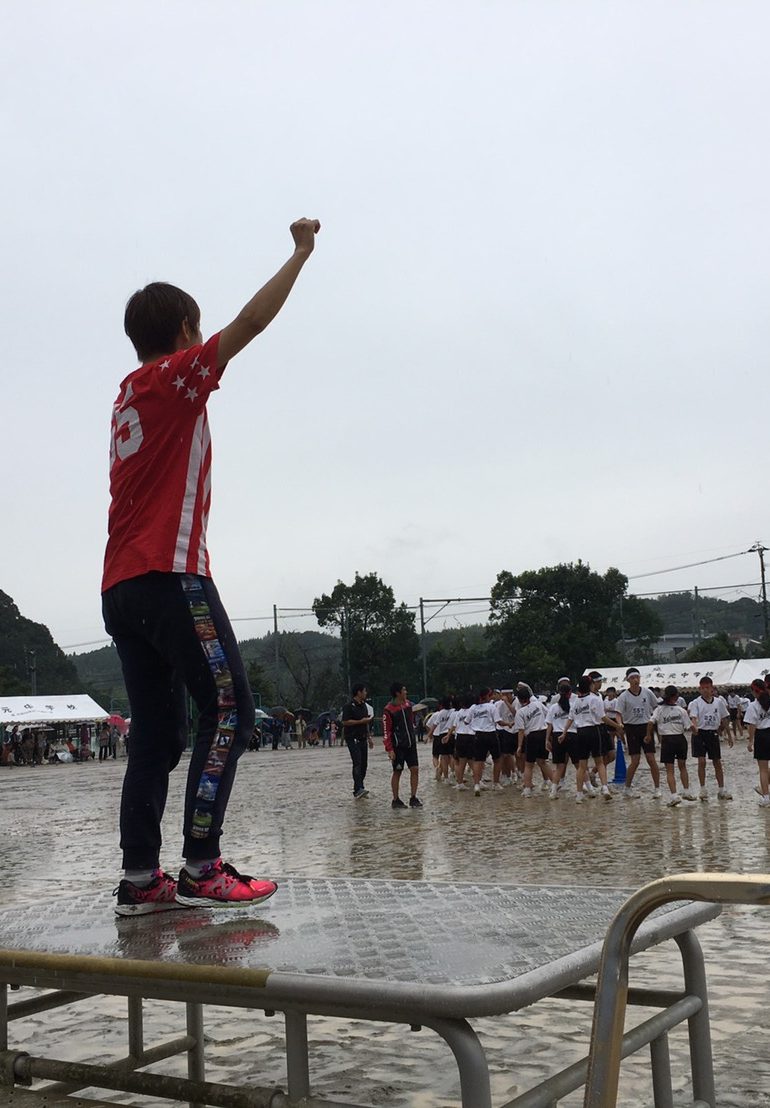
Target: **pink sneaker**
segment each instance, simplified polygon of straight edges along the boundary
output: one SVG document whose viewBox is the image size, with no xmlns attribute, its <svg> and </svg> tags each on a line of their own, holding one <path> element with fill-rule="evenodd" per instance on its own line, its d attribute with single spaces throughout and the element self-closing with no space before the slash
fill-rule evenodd
<svg viewBox="0 0 770 1108">
<path fill-rule="evenodd" d="M 155 873 L 152 881 L 147 887 L 141 888 L 124 879 L 120 881 L 119 886 L 112 892 L 117 898 L 115 913 L 121 916 L 131 916 L 178 909 L 184 906 L 177 899 L 177 881 L 170 875 L 159 869 Z"/>
<path fill-rule="evenodd" d="M 176 890 L 176 900 L 179 905 L 189 907 L 243 907 L 255 905 L 271 897 L 277 889 L 277 884 L 271 881 L 261 881 L 246 875 L 241 875 L 231 864 L 223 863 L 220 858 L 201 878 L 194 878 L 184 867 L 180 872 Z"/>
</svg>

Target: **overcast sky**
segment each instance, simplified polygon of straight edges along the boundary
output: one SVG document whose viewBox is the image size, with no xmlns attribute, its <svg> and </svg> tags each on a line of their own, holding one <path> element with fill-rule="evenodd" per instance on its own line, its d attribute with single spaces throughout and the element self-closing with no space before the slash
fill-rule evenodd
<svg viewBox="0 0 770 1108">
<path fill-rule="evenodd" d="M 290 252 L 289 223 L 298 216 L 319 217 L 323 232 L 290 302 L 271 328 L 233 362 L 209 407 L 214 443 L 214 495 L 209 537 L 214 576 L 232 617 L 267 616 L 274 605 L 299 608 L 357 571 L 377 570 L 409 604 L 421 596 L 487 596 L 497 574 L 579 558 L 634 575 L 730 553 L 770 537 L 766 510 L 769 181 L 768 106 L 770 11 L 766 2 L 695 0 L 407 0 L 244 0 L 5 2 L 0 17 L 2 104 L 2 451 L 0 587 L 65 647 L 102 638 L 99 591 L 108 502 L 108 432 L 118 382 L 137 364 L 121 324 L 127 295 L 150 280 L 167 279 L 189 290 L 202 305 L 204 334 L 223 327 Z M 754 555 L 633 582 L 638 591 L 757 581 Z M 266 622 L 238 623 L 240 637 L 267 631 Z"/>
</svg>

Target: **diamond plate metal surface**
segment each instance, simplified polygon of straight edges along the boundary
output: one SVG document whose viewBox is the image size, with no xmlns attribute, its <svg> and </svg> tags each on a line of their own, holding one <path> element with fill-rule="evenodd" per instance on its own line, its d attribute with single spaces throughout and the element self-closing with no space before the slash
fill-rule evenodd
<svg viewBox="0 0 770 1108">
<path fill-rule="evenodd" d="M 275 897 L 259 909 L 186 909 L 133 918 L 114 917 L 110 894 L 76 896 L 0 912 L 0 948 L 195 964 L 255 968 L 317 975 L 420 984 L 475 985 L 509 981 L 604 938 L 609 921 L 632 890 L 538 886 L 508 886 L 351 879 L 288 879 L 281 880 Z"/>
</svg>

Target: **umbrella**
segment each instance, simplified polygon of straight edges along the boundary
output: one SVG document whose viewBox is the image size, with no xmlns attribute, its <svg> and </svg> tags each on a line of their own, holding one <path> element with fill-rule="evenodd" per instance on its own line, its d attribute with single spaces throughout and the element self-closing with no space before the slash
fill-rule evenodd
<svg viewBox="0 0 770 1108">
<path fill-rule="evenodd" d="M 128 723 L 123 717 L 118 714 L 113 714 L 109 716 L 107 721 L 110 726 L 115 726 L 123 735 L 128 729 Z"/>
<path fill-rule="evenodd" d="M 309 708 L 301 707 L 294 710 L 294 716 L 301 716 L 307 720 L 312 716 L 312 712 Z"/>
<path fill-rule="evenodd" d="M 293 713 L 283 706 L 277 706 L 272 708 L 271 707 L 269 714 L 275 718 L 281 719 L 288 718 L 294 718 Z"/>
<path fill-rule="evenodd" d="M 261 709 L 257 708 L 255 710 L 255 720 L 262 720 L 271 718 L 268 713 Z"/>
</svg>

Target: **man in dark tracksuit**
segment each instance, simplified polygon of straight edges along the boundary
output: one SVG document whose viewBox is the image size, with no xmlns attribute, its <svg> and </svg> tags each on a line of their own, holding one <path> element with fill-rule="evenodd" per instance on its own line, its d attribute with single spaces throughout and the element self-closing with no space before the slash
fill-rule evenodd
<svg viewBox="0 0 770 1108">
<path fill-rule="evenodd" d="M 384 746 L 392 765 L 391 787 L 393 796 L 392 808 L 396 809 L 408 807 L 399 796 L 401 774 L 405 765 L 410 769 L 411 796 L 409 806 L 413 808 L 421 808 L 422 804 L 416 795 L 418 786 L 419 773 L 416 736 L 412 706 L 408 699 L 405 684 L 395 681 L 391 688 L 391 702 L 386 705 L 383 712 Z"/>
</svg>

